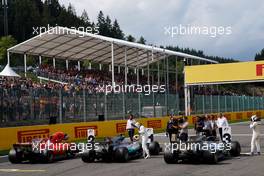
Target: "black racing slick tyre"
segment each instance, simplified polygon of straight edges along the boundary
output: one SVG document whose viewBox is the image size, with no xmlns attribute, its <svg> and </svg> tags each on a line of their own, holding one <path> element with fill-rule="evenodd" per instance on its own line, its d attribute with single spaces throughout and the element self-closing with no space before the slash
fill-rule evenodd
<svg viewBox="0 0 264 176">
<path fill-rule="evenodd" d="M 218 157 L 217 153 L 213 153 L 210 151 L 204 151 L 203 153 L 203 157 L 204 161 L 210 164 L 217 164 L 218 162 Z"/>
<path fill-rule="evenodd" d="M 232 140 L 231 145 L 230 155 L 235 157 L 240 155 L 241 151 L 241 147 L 239 142 L 235 141 L 233 141 Z"/>
<path fill-rule="evenodd" d="M 129 160 L 129 156 L 128 149 L 125 147 L 120 147 L 122 148 L 117 148 L 114 153 L 114 157 L 115 161 L 120 162 L 127 162 Z"/>
<path fill-rule="evenodd" d="M 87 163 L 91 163 L 95 161 L 95 155 L 96 155 L 95 151 L 91 150 L 90 151 L 83 153 L 81 158 L 83 162 Z"/>
<path fill-rule="evenodd" d="M 52 151 L 47 151 L 47 153 L 45 157 L 45 161 L 48 163 L 50 163 L 54 162 L 54 158 L 55 160 L 54 155 Z"/>
<path fill-rule="evenodd" d="M 16 151 L 15 149 L 11 149 L 9 152 L 8 158 L 10 162 L 14 164 L 21 163 L 22 161 L 21 156 L 19 156 L 19 155 Z"/>
<path fill-rule="evenodd" d="M 168 164 L 177 164 L 178 162 L 178 154 L 175 153 L 170 150 L 166 150 L 164 153 L 164 161 Z"/>
<path fill-rule="evenodd" d="M 160 146 L 158 142 L 154 141 L 149 144 L 149 149 L 150 155 L 159 155 L 160 150 Z"/>
</svg>

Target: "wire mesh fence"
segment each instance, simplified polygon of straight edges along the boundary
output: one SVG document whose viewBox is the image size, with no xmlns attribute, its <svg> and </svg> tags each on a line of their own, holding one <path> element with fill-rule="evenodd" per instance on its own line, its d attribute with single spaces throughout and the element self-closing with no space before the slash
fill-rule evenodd
<svg viewBox="0 0 264 176">
<path fill-rule="evenodd" d="M 51 118 L 56 119 L 56 123 L 59 123 L 93 121 L 125 119 L 128 113 L 132 113 L 137 117 L 160 117 L 170 114 L 174 114 L 178 115 L 180 111 L 184 111 L 184 98 L 179 98 L 179 94 L 157 93 L 151 93 L 149 96 L 142 93 L 113 93 L 107 95 L 103 93 L 93 93 L 83 90 L 68 90 L 70 91 L 47 89 L 42 88 L 36 89 L 25 89 L 9 88 L 10 89 L 0 88 L 0 113 L 1 127 L 8 126 L 30 125 L 41 124 L 48 124 Z M 236 96 L 195 95 L 192 100 L 192 113 L 195 114 L 214 113 L 219 112 L 229 112 L 255 110 L 264 109 L 264 97 Z"/>
<path fill-rule="evenodd" d="M 259 110 L 263 110 L 264 108 L 264 97 L 252 96 L 231 96 L 223 95 L 225 96 L 209 95 L 195 95 L 194 99 L 193 108 L 193 113 L 198 114 L 212 113 L 221 112 L 235 112 L 242 111 Z"/>
<path fill-rule="evenodd" d="M 179 110 L 178 94 L 157 93 L 153 93 L 149 95 L 146 95 L 142 93 L 123 93 L 113 94 L 95 93 L 93 94 L 84 90 L 70 91 L 47 89 L 11 89 L 0 88 L 0 114 L 1 126 L 13 126 L 26 125 L 45 124 L 49 123 L 51 118 L 55 118 L 57 123 L 77 122 L 103 120 L 108 120 L 125 119 L 128 113 L 132 113 L 137 117 L 158 117 L 167 115 L 169 113 L 177 114 Z"/>
</svg>

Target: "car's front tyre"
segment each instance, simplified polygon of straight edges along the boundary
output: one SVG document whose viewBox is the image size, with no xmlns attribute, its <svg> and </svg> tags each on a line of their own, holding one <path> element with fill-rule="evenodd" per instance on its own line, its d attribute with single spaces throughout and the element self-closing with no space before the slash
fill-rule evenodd
<svg viewBox="0 0 264 176">
<path fill-rule="evenodd" d="M 170 150 L 165 150 L 164 155 L 164 161 L 168 164 L 174 164 L 178 163 L 178 154 L 174 152 L 173 152 Z"/>
<path fill-rule="evenodd" d="M 149 144 L 149 149 L 150 155 L 159 155 L 160 150 L 160 146 L 158 142 L 156 141 L 154 141 Z"/>
<path fill-rule="evenodd" d="M 83 153 L 81 158 L 83 162 L 87 163 L 91 163 L 95 161 L 95 155 L 96 155 L 95 151 L 91 150 L 90 151 Z"/>
<path fill-rule="evenodd" d="M 234 156 L 235 157 L 240 155 L 241 151 L 241 147 L 239 142 L 237 141 L 232 141 L 231 144 L 231 148 L 230 152 L 231 156 Z"/>
<path fill-rule="evenodd" d="M 120 147 L 122 148 L 117 148 L 114 153 L 114 157 L 115 161 L 120 162 L 127 162 L 129 160 L 129 156 L 128 149 L 125 147 Z"/>
</svg>

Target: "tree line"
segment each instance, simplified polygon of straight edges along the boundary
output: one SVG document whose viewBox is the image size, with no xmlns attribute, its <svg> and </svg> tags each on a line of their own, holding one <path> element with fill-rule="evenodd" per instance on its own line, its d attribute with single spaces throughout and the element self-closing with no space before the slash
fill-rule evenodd
<svg viewBox="0 0 264 176">
<path fill-rule="evenodd" d="M 98 27 L 99 33 L 101 35 L 134 42 L 146 44 L 147 42 L 142 35 L 138 40 L 132 35 L 126 35 L 122 30 L 117 20 L 117 19 L 112 20 L 109 16 L 100 11 L 95 22 L 91 21 L 86 10 L 83 10 L 82 14 L 78 16 L 74 7 L 71 3 L 67 7 L 61 4 L 56 0 L 8 0 L 8 33 L 10 36 L 4 36 L 4 8 L 1 4 L 0 13 L 0 38 L 0 64 L 4 63 L 4 60 L 6 60 L 6 49 L 15 44 L 26 40 L 34 36 L 33 31 L 33 27 L 46 26 L 49 24 L 50 26 L 79 27 L 92 27 L 90 28 Z M 229 62 L 235 62 L 236 60 L 230 58 L 226 58 L 217 56 L 207 56 L 202 52 L 204 51 L 187 48 L 181 48 L 177 46 L 167 46 L 168 49 L 211 59 L 222 63 Z M 256 60 L 264 59 L 264 48 L 261 52 L 256 54 Z"/>
</svg>

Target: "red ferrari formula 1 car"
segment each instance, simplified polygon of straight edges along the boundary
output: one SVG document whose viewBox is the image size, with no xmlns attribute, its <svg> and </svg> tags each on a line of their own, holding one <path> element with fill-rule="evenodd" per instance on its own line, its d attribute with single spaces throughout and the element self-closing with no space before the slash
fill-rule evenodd
<svg viewBox="0 0 264 176">
<path fill-rule="evenodd" d="M 13 148 L 10 151 L 8 157 L 10 162 L 13 163 L 20 163 L 24 161 L 30 161 L 31 163 L 44 162 L 48 163 L 56 160 L 70 158 L 74 157 L 75 155 L 78 151 L 76 150 L 71 150 L 73 149 L 72 144 L 64 142 L 68 140 L 68 135 L 63 133 L 64 132 L 56 132 L 48 138 L 40 139 L 33 139 L 31 143 L 19 143 L 13 144 Z"/>
</svg>

